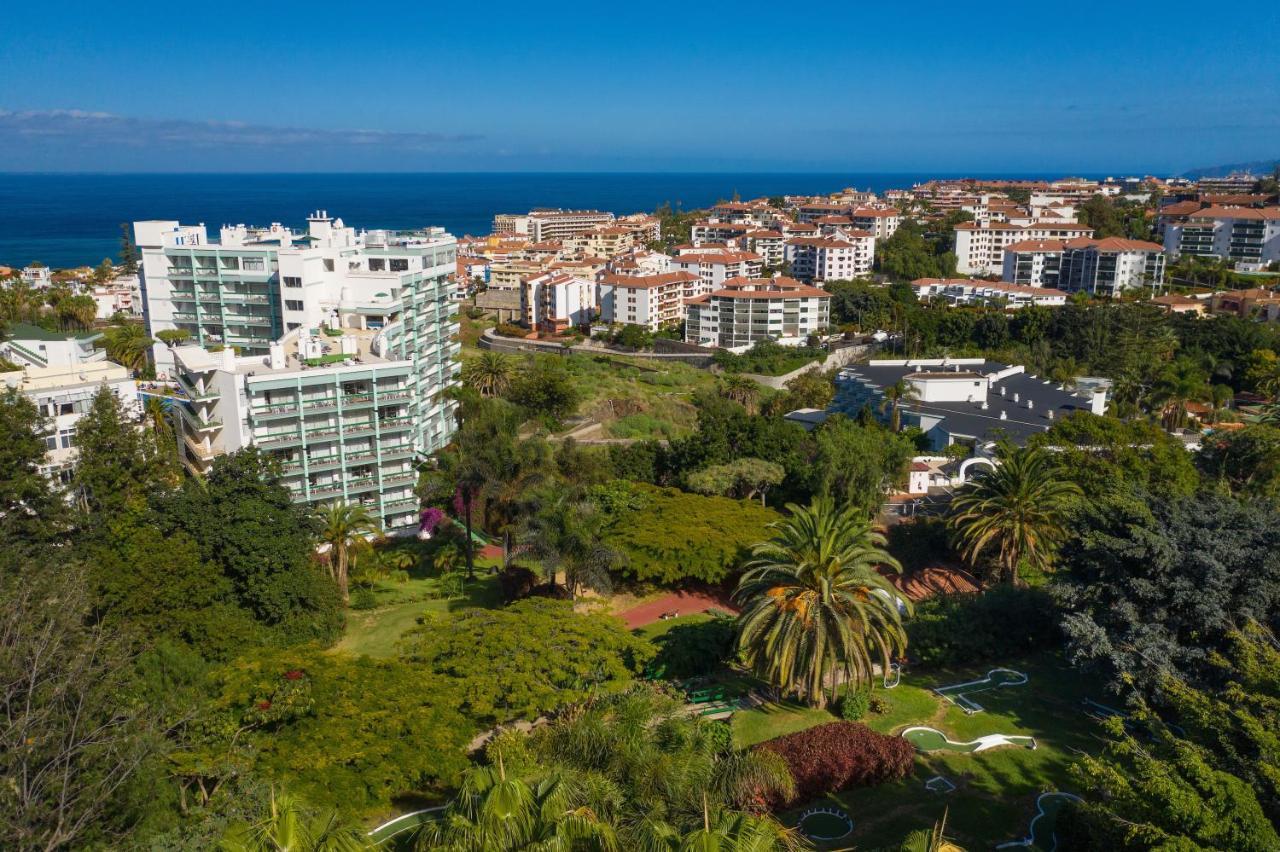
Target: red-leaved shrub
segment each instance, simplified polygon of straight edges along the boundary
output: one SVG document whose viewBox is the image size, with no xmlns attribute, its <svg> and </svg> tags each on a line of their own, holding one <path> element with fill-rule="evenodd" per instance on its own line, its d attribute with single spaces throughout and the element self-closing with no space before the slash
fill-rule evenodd
<svg viewBox="0 0 1280 852">
<path fill-rule="evenodd" d="M 870 786 L 902 778 L 912 769 L 914 749 L 904 738 L 876 733 L 861 723 L 836 721 L 766 741 L 757 747 L 777 753 L 785 762 L 795 781 L 795 797 L 789 800 L 768 802 L 773 808 L 811 800 L 853 786 Z"/>
</svg>

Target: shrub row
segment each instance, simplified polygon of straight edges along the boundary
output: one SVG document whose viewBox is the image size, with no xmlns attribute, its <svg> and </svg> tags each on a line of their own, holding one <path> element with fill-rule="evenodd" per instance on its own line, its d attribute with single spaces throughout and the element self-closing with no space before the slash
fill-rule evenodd
<svg viewBox="0 0 1280 852">
<path fill-rule="evenodd" d="M 761 743 L 758 748 L 772 751 L 784 760 L 795 782 L 795 795 L 790 800 L 769 802 L 770 806 L 776 808 L 807 801 L 853 786 L 871 786 L 899 779 L 910 772 L 913 764 L 914 748 L 901 737 L 880 734 L 861 724 L 838 720 Z"/>
</svg>

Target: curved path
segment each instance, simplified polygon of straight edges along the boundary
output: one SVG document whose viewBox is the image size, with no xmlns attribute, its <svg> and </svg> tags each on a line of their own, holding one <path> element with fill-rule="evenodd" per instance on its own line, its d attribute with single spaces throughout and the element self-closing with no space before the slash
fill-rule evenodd
<svg viewBox="0 0 1280 852">
<path fill-rule="evenodd" d="M 727 598 L 701 592 L 677 591 L 620 613 L 628 629 L 636 629 L 660 620 L 664 614 L 674 613 L 683 616 L 705 612 L 712 609 L 718 609 L 735 615 L 739 611 Z"/>
<path fill-rule="evenodd" d="M 983 736 L 971 741 L 963 742 L 950 740 L 944 733 L 934 728 L 922 726 L 913 726 L 902 731 L 900 735 L 921 752 L 944 751 L 952 751 L 964 753 L 974 753 L 1002 746 L 1018 746 L 1035 750 L 1037 746 L 1034 737 L 1019 735 L 991 734 Z"/>
<path fill-rule="evenodd" d="M 1081 801 L 1080 797 L 1072 794 L 1059 792 L 1046 792 L 1037 797 L 1037 814 L 1031 819 L 1027 837 L 999 844 L 995 849 L 1002 849 L 1020 847 L 1024 848 L 1033 847 L 1055 852 L 1057 845 L 1057 839 L 1054 830 L 1058 813 L 1065 804 L 1072 801 Z"/>
<path fill-rule="evenodd" d="M 1025 685 L 1029 679 L 1027 674 L 1006 668 L 997 668 L 989 671 L 986 677 L 978 680 L 934 688 L 934 692 L 961 708 L 968 714 L 982 712 L 984 708 L 975 701 L 969 698 L 968 694 L 999 688 Z"/>
</svg>

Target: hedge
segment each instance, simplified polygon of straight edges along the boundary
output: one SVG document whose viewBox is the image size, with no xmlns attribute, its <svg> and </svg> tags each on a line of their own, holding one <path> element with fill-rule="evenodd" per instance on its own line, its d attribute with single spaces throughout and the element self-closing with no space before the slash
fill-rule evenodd
<svg viewBox="0 0 1280 852">
<path fill-rule="evenodd" d="M 854 786 L 872 786 L 903 778 L 912 770 L 915 749 L 904 738 L 876 733 L 863 724 L 838 720 L 761 743 L 757 748 L 772 751 L 784 760 L 795 782 L 795 794 L 790 800 L 768 802 L 774 809 L 812 800 Z"/>
</svg>

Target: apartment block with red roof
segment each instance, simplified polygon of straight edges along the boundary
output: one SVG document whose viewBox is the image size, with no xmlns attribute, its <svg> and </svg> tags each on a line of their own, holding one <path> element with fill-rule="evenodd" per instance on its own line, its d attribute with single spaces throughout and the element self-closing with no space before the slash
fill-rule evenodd
<svg viewBox="0 0 1280 852">
<path fill-rule="evenodd" d="M 1115 296 L 1127 290 L 1143 288 L 1157 289 L 1164 283 L 1165 257 L 1162 246 L 1152 242 L 1111 237 L 1102 239 L 1083 238 L 1067 241 L 1064 246 L 1058 278 L 1058 288 L 1068 292 L 1086 292 L 1094 295 Z"/>
<path fill-rule="evenodd" d="M 791 239 L 786 242 L 785 257 L 790 266 L 791 274 L 802 281 L 819 282 L 834 280 L 845 280 L 870 274 L 874 260 L 875 238 L 871 233 L 854 229 L 834 231 L 830 236 Z"/>
<path fill-rule="evenodd" d="M 1175 215 L 1185 207 L 1178 205 L 1162 209 L 1161 215 L 1164 226 L 1164 248 L 1174 259 L 1184 254 L 1234 260 L 1239 270 L 1256 271 L 1280 260 L 1280 206 L 1260 207 L 1237 207 L 1211 206 L 1188 212 L 1181 219 Z"/>
<path fill-rule="evenodd" d="M 1009 245 L 1028 240 L 1069 240 L 1092 235 L 1093 229 L 1086 225 L 1067 222 L 1057 223 L 1041 222 L 1029 225 L 1018 225 L 1007 223 L 963 223 L 955 227 L 955 252 L 957 256 L 957 272 L 968 275 L 988 275 L 1002 272 L 1004 264 L 1004 249 Z"/>
<path fill-rule="evenodd" d="M 812 334 L 819 334 L 828 327 L 830 294 L 821 289 L 784 276 L 771 278 L 735 278 L 725 282 L 724 286 L 690 300 L 686 304 L 686 342 L 743 351 L 763 340 L 770 339 L 784 345 L 800 345 Z"/>
<path fill-rule="evenodd" d="M 1065 243 L 1060 240 L 1024 240 L 1006 246 L 1004 250 L 1002 277 L 1003 282 L 1032 287 L 1056 287 Z"/>
<path fill-rule="evenodd" d="M 607 274 L 602 277 L 599 286 L 599 301 L 602 321 L 609 323 L 631 324 L 645 327 L 653 331 L 684 320 L 686 315 L 685 300 L 700 295 L 700 279 L 696 274 L 684 271 L 647 275 L 629 275 Z"/>
<path fill-rule="evenodd" d="M 698 276 L 704 287 L 704 292 L 723 286 L 727 280 L 737 277 L 753 278 L 760 275 L 763 267 L 763 259 L 760 255 L 750 252 L 708 247 L 684 248 L 671 262 L 673 270 L 693 273 Z"/>
</svg>

